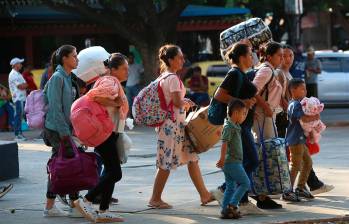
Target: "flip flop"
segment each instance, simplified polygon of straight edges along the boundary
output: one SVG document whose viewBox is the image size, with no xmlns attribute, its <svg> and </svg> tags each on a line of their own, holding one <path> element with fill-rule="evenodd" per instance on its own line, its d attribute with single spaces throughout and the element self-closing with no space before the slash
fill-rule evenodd
<svg viewBox="0 0 349 224">
<path fill-rule="evenodd" d="M 170 205 L 165 202 L 159 202 L 161 203 L 154 204 L 150 203 L 147 205 L 149 208 L 156 209 L 171 209 L 174 207 Z"/>
<path fill-rule="evenodd" d="M 206 206 L 207 204 L 212 202 L 216 200 L 213 196 L 212 193 L 208 201 L 202 202 L 201 201 L 201 206 Z"/>
</svg>

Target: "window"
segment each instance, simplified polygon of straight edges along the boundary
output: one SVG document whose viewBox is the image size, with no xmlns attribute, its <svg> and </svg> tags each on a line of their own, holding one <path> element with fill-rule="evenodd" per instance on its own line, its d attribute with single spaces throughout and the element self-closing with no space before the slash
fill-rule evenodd
<svg viewBox="0 0 349 224">
<path fill-rule="evenodd" d="M 229 70 L 230 69 L 229 66 L 225 65 L 211 65 L 213 66 L 209 66 L 207 70 L 207 77 L 225 77 Z"/>
<path fill-rule="evenodd" d="M 342 65 L 342 71 L 346 73 L 349 73 L 349 57 L 347 58 L 343 58 L 341 59 Z"/>
<path fill-rule="evenodd" d="M 334 57 L 329 57 L 325 58 L 320 58 L 319 59 L 321 62 L 322 70 L 326 72 L 341 72 L 341 63 L 340 58 Z"/>
</svg>

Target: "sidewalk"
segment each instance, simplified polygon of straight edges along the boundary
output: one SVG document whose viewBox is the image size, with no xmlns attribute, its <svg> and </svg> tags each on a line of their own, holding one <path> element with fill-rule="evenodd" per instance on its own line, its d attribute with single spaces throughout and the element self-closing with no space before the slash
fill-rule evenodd
<svg viewBox="0 0 349 224">
<path fill-rule="evenodd" d="M 125 219 L 127 223 L 166 223 L 171 224 L 178 223 L 185 224 L 208 223 L 229 223 L 233 221 L 219 219 L 220 206 L 215 202 L 205 206 L 200 206 L 200 199 L 189 177 L 186 167 L 181 167 L 176 171 L 172 172 L 164 190 L 163 199 L 175 207 L 170 210 L 156 210 L 147 208 L 147 203 L 150 197 L 155 173 L 156 136 L 154 130 L 150 128 L 136 128 L 135 130 L 128 132 L 134 143 L 128 163 L 123 166 L 123 178 L 115 187 L 114 196 L 120 200 L 119 205 L 113 205 L 110 209 L 121 214 Z M 349 140 L 348 135 L 349 127 L 329 127 L 326 131 L 321 142 L 321 153 L 313 157 L 314 168 L 320 179 L 326 183 L 335 185 L 335 190 L 320 195 L 311 201 L 298 203 L 286 203 L 278 201 L 283 204 L 283 209 L 268 211 L 263 215 L 252 215 L 246 216 L 233 223 L 283 223 L 288 221 L 331 218 L 339 216 L 349 215 Z M 45 166 L 50 154 L 50 148 L 46 147 L 41 141 L 30 141 L 19 144 L 20 178 L 7 181 L 0 184 L 11 183 L 15 184 L 13 190 L 0 200 L 0 223 L 24 223 L 28 224 L 47 223 L 53 224 L 64 223 L 90 223 L 84 219 L 62 218 L 45 218 L 41 216 L 44 206 L 46 182 Z M 223 182 L 223 175 L 215 166 L 219 155 L 218 146 L 206 153 L 200 155 L 200 165 L 206 186 L 210 189 L 214 189 Z M 25 133 L 28 138 L 38 137 L 38 132 L 32 131 Z M 0 139 L 12 138 L 10 133 L 4 134 L 0 132 Z M 349 222 L 325 222 L 323 223 L 349 223 Z M 62 205 L 57 201 L 58 206 Z"/>
</svg>

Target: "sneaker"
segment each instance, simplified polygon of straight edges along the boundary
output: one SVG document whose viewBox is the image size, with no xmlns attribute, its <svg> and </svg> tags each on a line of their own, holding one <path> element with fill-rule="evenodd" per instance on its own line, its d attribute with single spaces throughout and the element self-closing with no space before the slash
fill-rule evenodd
<svg viewBox="0 0 349 224">
<path fill-rule="evenodd" d="M 285 190 L 282 195 L 280 199 L 286 201 L 295 202 L 299 202 L 301 201 L 296 193 L 295 193 L 291 190 Z"/>
<path fill-rule="evenodd" d="M 102 223 L 119 222 L 124 222 L 124 219 L 120 216 L 112 213 L 108 211 L 104 212 L 98 212 L 95 218 L 94 222 L 97 223 Z"/>
<path fill-rule="evenodd" d="M 74 207 L 75 208 L 69 208 L 68 215 L 68 217 L 75 218 L 82 218 L 84 217 L 78 209 Z"/>
<path fill-rule="evenodd" d="M 43 215 L 45 217 L 59 217 L 68 216 L 68 213 L 59 208 L 54 205 L 51 209 L 45 209 Z"/>
<path fill-rule="evenodd" d="M 215 198 L 213 199 L 216 199 L 219 204 L 219 205 L 223 205 L 222 204 L 224 196 L 224 192 L 221 191 L 220 188 L 216 188 L 218 189 L 212 190 L 210 191 L 211 195 Z"/>
<path fill-rule="evenodd" d="M 242 215 L 253 214 L 257 214 L 257 215 L 261 214 L 265 214 L 265 212 L 249 201 L 250 202 L 242 203 L 240 204 L 239 208 Z"/>
<path fill-rule="evenodd" d="M 261 209 L 281 209 L 282 207 L 282 205 L 277 203 L 269 197 L 267 196 L 266 195 L 264 200 L 260 200 L 258 196 L 256 197 L 255 198 L 257 202 L 257 207 Z"/>
<path fill-rule="evenodd" d="M 92 206 L 92 203 L 88 202 L 84 199 L 79 198 L 79 199 L 74 201 L 74 205 L 75 207 L 84 217 L 93 222 L 95 221 L 96 213 Z"/>
<path fill-rule="evenodd" d="M 300 189 L 302 188 L 296 188 L 295 193 L 296 193 L 298 197 L 302 197 L 308 199 L 314 199 L 314 197 L 306 188 Z"/>
<path fill-rule="evenodd" d="M 324 184 L 324 185 L 317 189 L 313 190 L 310 191 L 312 195 L 315 195 L 323 193 L 328 192 L 334 189 L 334 187 L 335 186 L 331 185 Z"/>
<path fill-rule="evenodd" d="M 237 219 L 241 218 L 241 214 L 237 207 L 230 205 L 228 205 L 227 208 L 221 211 L 221 215 L 220 218 L 223 219 Z"/>
<path fill-rule="evenodd" d="M 13 187 L 13 185 L 11 184 L 7 184 L 9 185 L 0 188 L 0 198 L 1 198 L 9 192 Z"/>
<path fill-rule="evenodd" d="M 64 205 L 66 206 L 70 206 L 68 201 L 66 197 L 66 195 L 58 195 L 56 196 L 59 201 Z"/>
</svg>

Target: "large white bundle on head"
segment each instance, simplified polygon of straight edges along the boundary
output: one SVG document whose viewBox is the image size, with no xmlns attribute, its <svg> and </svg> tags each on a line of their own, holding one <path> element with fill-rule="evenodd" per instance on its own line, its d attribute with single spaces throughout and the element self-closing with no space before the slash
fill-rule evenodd
<svg viewBox="0 0 349 224">
<path fill-rule="evenodd" d="M 107 71 L 103 62 L 109 58 L 110 54 L 103 47 L 99 46 L 94 46 L 82 50 L 79 52 L 78 57 L 79 62 L 77 68 L 72 72 L 75 74 L 81 79 L 87 83 L 90 83 L 96 80 L 99 76 L 99 75 L 103 74 Z"/>
<path fill-rule="evenodd" d="M 264 23 L 262 19 L 258 18 L 252 18 L 248 20 L 243 22 L 242 22 L 227 29 L 220 33 L 220 50 L 222 59 L 226 61 L 225 55 L 228 50 L 236 43 L 244 39 L 248 39 L 251 43 L 254 48 L 258 49 L 261 44 L 268 42 L 272 40 L 272 34 L 268 26 Z"/>
</svg>

